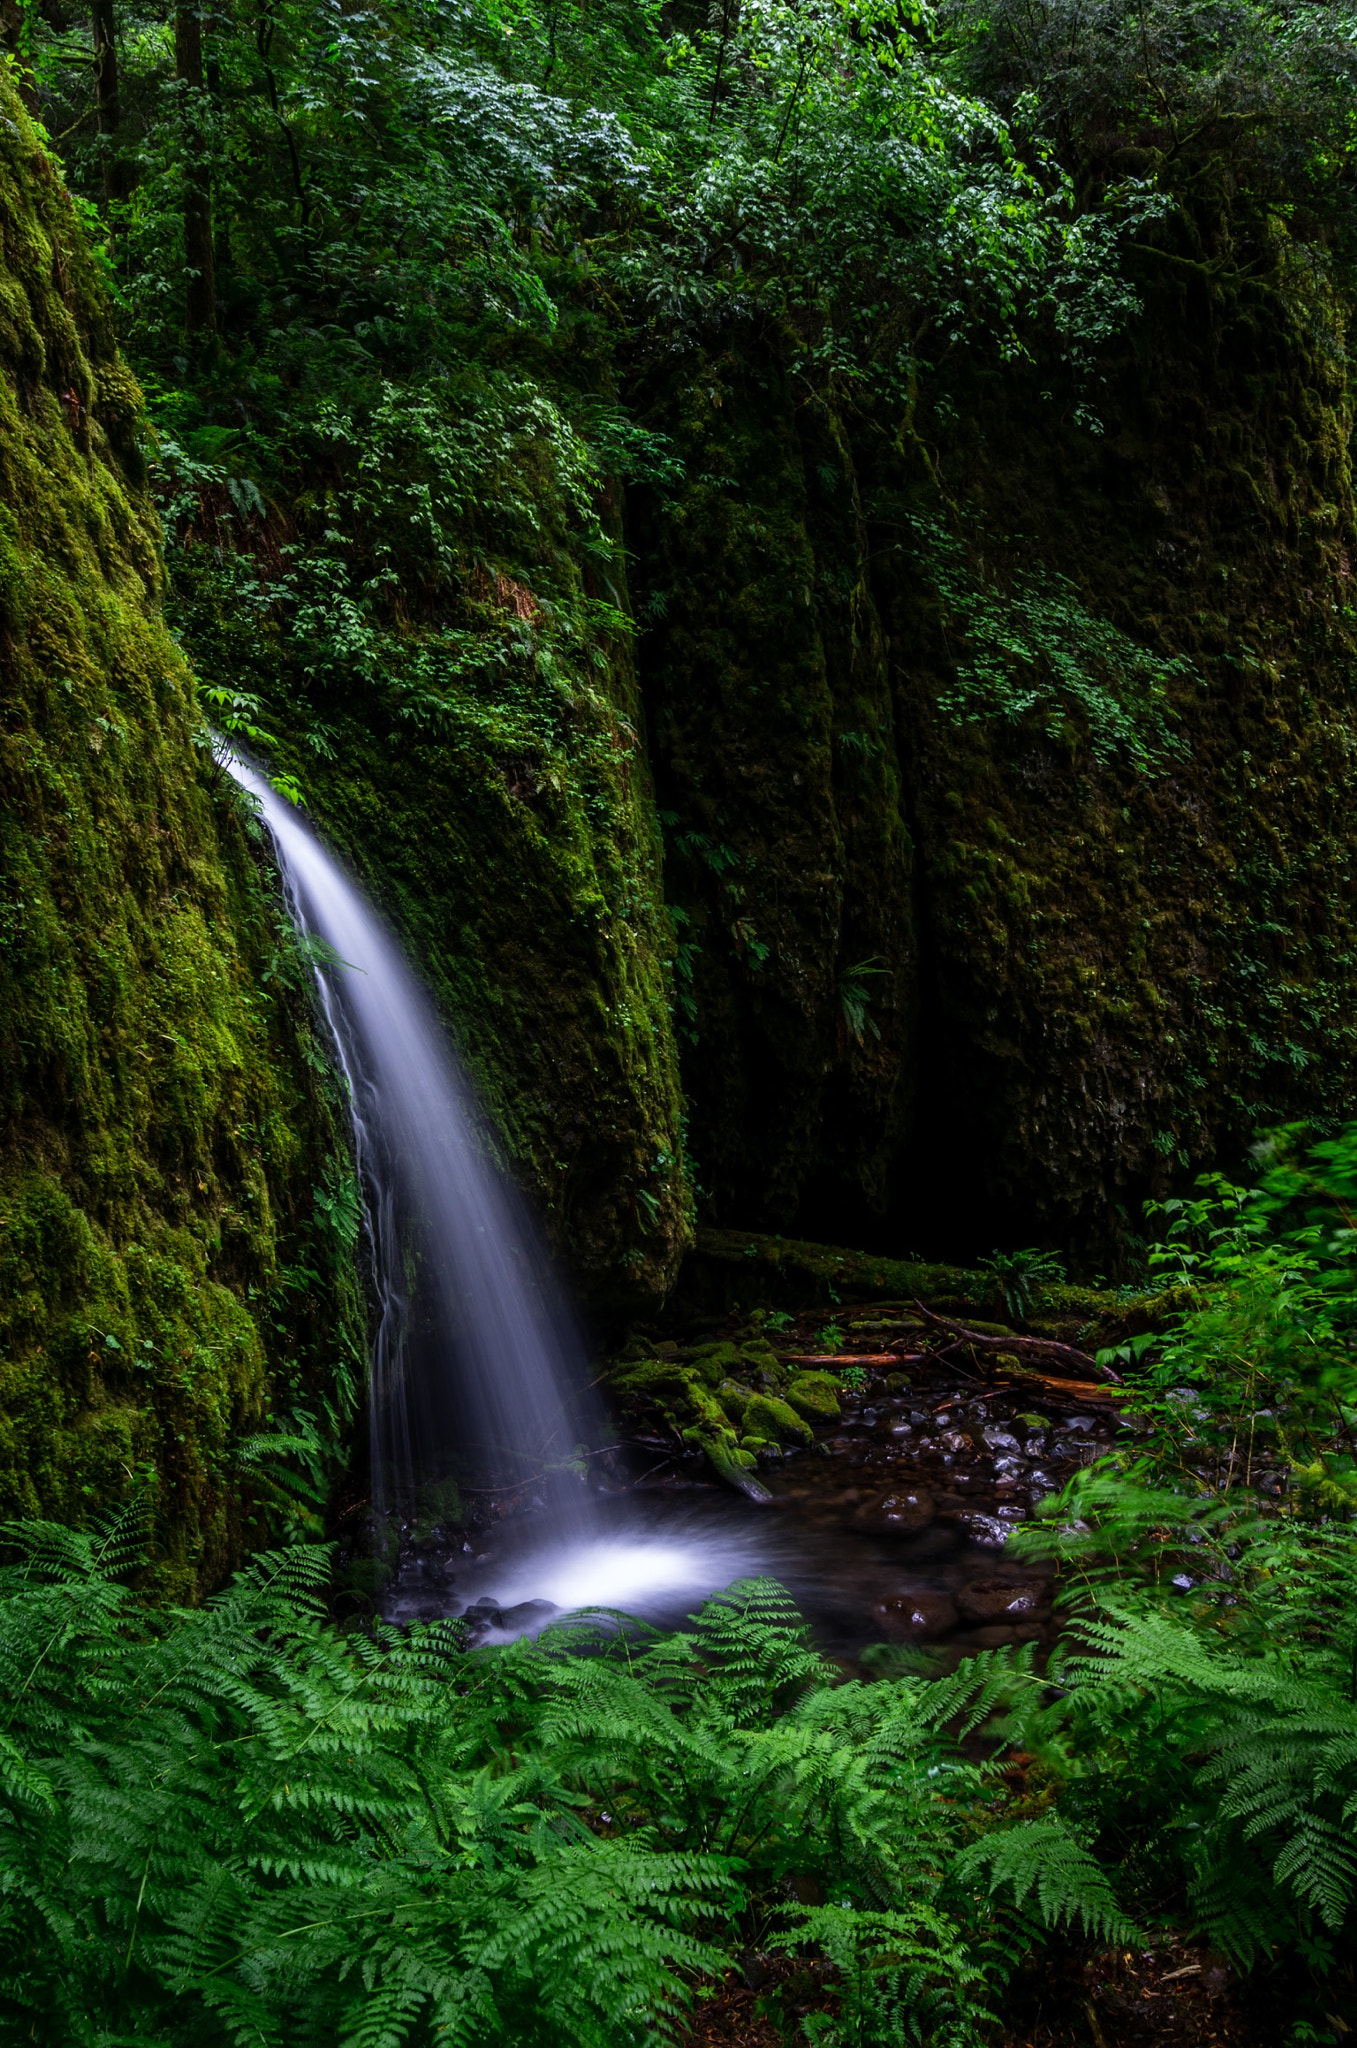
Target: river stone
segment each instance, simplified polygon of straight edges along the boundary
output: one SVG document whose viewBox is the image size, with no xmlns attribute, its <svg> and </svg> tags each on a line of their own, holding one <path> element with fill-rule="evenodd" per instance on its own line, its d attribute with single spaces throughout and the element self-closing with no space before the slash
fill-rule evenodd
<svg viewBox="0 0 1357 2048">
<path fill-rule="evenodd" d="M 967 1508 L 956 1515 L 957 1522 L 975 1543 L 999 1548 L 1005 1544 L 1022 1518 L 1021 1511 L 1016 1508 L 1002 1507 L 993 1514 Z M 963 1508 L 963 1503 L 957 1501 L 958 1508 Z"/>
<path fill-rule="evenodd" d="M 935 1500 L 925 1488 L 892 1488 L 876 1496 L 859 1507 L 852 1518 L 853 1528 L 872 1533 L 908 1534 L 923 1529 L 932 1520 L 935 1512 Z"/>
<path fill-rule="evenodd" d="M 924 1592 L 890 1597 L 877 1602 L 872 1609 L 873 1619 L 889 1640 L 931 1640 L 947 1634 L 958 1625 L 959 1617 L 956 1605 L 947 1594 L 939 1592 Z"/>
<path fill-rule="evenodd" d="M 982 1624 L 1031 1620 L 1046 1609 L 1049 1603 L 1049 1585 L 1041 1580 L 1015 1580 L 1007 1578 L 984 1577 L 972 1581 L 961 1588 L 956 1597 L 959 1609 L 968 1620 Z"/>
<path fill-rule="evenodd" d="M 810 1423 L 836 1421 L 840 1418 L 839 1383 L 827 1373 L 808 1371 L 794 1378 L 786 1390 L 785 1401 Z"/>
</svg>

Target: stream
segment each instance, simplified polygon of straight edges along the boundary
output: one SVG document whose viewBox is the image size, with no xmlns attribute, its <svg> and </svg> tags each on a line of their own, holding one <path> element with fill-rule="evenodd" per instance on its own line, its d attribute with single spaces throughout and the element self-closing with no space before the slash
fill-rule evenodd
<svg viewBox="0 0 1357 2048">
<path fill-rule="evenodd" d="M 1050 1573 L 1005 1552 L 1006 1541 L 1039 1501 L 1113 1445 L 1120 1422 L 1107 1406 L 1079 1406 L 1058 1396 L 969 1385 L 924 1366 L 908 1392 L 844 1395 L 842 1420 L 760 1473 L 774 1498 L 764 1505 L 662 1466 L 623 1485 L 598 1487 L 589 1534 L 561 1527 L 547 1511 L 507 1518 L 472 1538 L 433 1533 L 405 1551 L 400 1573 L 381 1604 L 391 1620 L 464 1615 L 478 1641 L 501 1641 L 539 1629 L 559 1614 L 592 1607 L 621 1610 L 659 1627 L 678 1627 L 702 1600 L 742 1577 L 771 1575 L 791 1592 L 824 1652 L 852 1667 L 872 1644 L 926 1646 L 928 1669 L 945 1670 L 970 1651 L 1021 1641 L 1047 1642 L 1053 1633 Z"/>
</svg>

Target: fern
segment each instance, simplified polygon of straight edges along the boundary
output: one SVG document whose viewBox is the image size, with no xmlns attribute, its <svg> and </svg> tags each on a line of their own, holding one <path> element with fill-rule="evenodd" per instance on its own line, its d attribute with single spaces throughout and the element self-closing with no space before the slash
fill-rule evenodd
<svg viewBox="0 0 1357 2048">
<path fill-rule="evenodd" d="M 1187 1905 L 1203 1932 L 1245 1958 L 1276 1942 L 1284 1918 L 1336 1933 L 1350 1924 L 1357 1877 L 1357 1720 L 1343 1655 L 1305 1642 L 1315 1591 L 1294 1602 L 1302 1634 L 1283 1657 L 1154 1605 L 1100 1593 L 1048 1687 L 1027 1650 L 973 1657 L 950 1677 L 847 1681 L 816 1652 L 785 1590 L 765 1580 L 738 1583 L 667 1637 L 608 1613 L 574 1617 L 533 1641 L 468 1652 L 457 1623 L 344 1633 L 325 1614 L 326 1556 L 316 1545 L 261 1556 L 201 1610 L 148 1613 L 124 1582 L 136 1555 L 133 1523 L 82 1534 L 34 1525 L 4 1532 L 12 1560 L 0 1573 L 0 2031 L 60 2041 L 272 2048 L 425 2042 L 588 2048 L 669 2040 L 754 1925 L 764 1944 L 818 1952 L 835 1995 L 819 2029 L 847 2042 L 973 2041 L 1009 1973 L 1048 1938 L 1131 1939 L 1137 1859 L 1121 1874 L 1131 1796 L 1161 1856 L 1175 1840 Z M 1046 1756 L 1067 1787 L 1058 1812 L 1026 1810 L 978 1758 L 1007 1728 Z M 1333 1559 L 1320 1608 L 1347 1580 Z"/>
</svg>

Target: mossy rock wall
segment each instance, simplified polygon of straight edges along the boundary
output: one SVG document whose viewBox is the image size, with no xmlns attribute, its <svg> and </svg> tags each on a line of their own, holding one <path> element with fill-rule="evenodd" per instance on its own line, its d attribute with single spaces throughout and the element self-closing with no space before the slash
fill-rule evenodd
<svg viewBox="0 0 1357 2048">
<path fill-rule="evenodd" d="M 235 1461 L 241 1440 L 297 1405 L 337 1429 L 351 1408 L 363 1366 L 345 1152 L 294 967 L 240 809 L 203 748 L 190 675 L 162 620 L 157 526 L 143 491 L 136 445 L 139 393 L 121 361 L 70 205 L 9 84 L 0 77 L 0 975 L 0 1513 L 80 1519 L 141 1495 L 153 1511 L 154 1576 L 163 1590 L 186 1595 L 220 1578 L 258 1524 Z"/>
<path fill-rule="evenodd" d="M 526 1193 L 563 1268 L 592 1309 L 605 1317 L 651 1307 L 668 1292 L 692 1233 L 692 1198 L 684 1166 L 683 1109 L 669 1000 L 675 939 L 663 898 L 661 846 L 627 617 L 628 595 L 617 517 L 610 515 L 617 554 L 604 571 L 578 554 L 548 472 L 537 478 L 540 545 L 489 566 L 468 549 L 432 623 L 411 598 L 410 659 L 413 664 L 451 621 L 462 651 L 440 667 L 436 709 L 412 708 L 389 679 L 336 670 L 319 684 L 307 675 L 296 638 L 273 620 L 261 626 L 234 614 L 200 549 L 187 548 L 175 562 L 175 607 L 203 680 L 234 690 L 247 682 L 267 699 L 272 763 L 296 774 L 313 820 L 377 902 L 429 992 L 472 1079 L 501 1163 Z"/>
<path fill-rule="evenodd" d="M 663 904 L 660 853 L 630 650 L 617 639 L 597 647 L 598 663 L 575 670 L 563 695 L 557 676 L 524 671 L 489 709 L 473 684 L 467 687 L 463 716 L 427 736 L 403 734 L 373 698 L 340 711 L 336 766 L 300 760 L 315 816 L 358 871 L 393 924 L 469 1064 L 507 1167 L 526 1188 L 562 1263 L 595 1311 L 635 1310 L 664 1297 L 689 1238 L 691 1207 L 683 1172 L 680 1096 L 669 1005 L 672 932 Z M 485 608 L 526 602 L 527 587 L 514 582 L 511 595 L 487 594 Z"/>
<path fill-rule="evenodd" d="M 1011 537 L 1008 553 L 1059 571 L 1089 611 L 1184 666 L 1170 684 L 1172 744 L 1157 746 L 1148 770 L 1096 756 L 1077 717 L 957 724 L 938 710 L 965 650 L 900 515 L 933 488 L 892 451 L 872 467 L 874 579 L 891 643 L 902 765 L 919 852 L 923 1035 L 918 1154 L 931 1164 L 923 1202 L 902 1183 L 901 1206 L 916 1234 L 940 1205 L 959 1220 L 978 1202 L 997 1232 L 1037 1234 L 1110 1259 L 1127 1215 L 1208 1165 L 1239 1166 L 1256 1132 L 1292 1118 L 1332 1123 L 1357 1109 L 1353 1019 L 1357 1006 L 1357 617 L 1353 605 L 1352 418 L 1341 360 L 1323 346 L 1320 311 L 1290 272 L 1280 237 L 1245 290 L 1217 291 L 1191 270 L 1143 260 L 1144 313 L 1096 396 L 1103 431 L 1080 429 L 1035 372 L 955 378 L 947 423 L 924 418 L 920 435 L 940 446 L 945 488 L 983 532 Z"/>
<path fill-rule="evenodd" d="M 642 666 L 667 829 L 670 899 L 687 914 L 686 1049 L 694 1147 L 711 1220 L 970 1257 L 1004 1237 L 1064 1244 L 1111 1271 L 1141 1203 L 1210 1163 L 1238 1164 L 1260 1127 L 1353 1114 L 1357 944 L 1353 905 L 1357 648 L 1349 400 L 1322 306 L 1276 235 L 1246 285 L 1223 290 L 1187 265 L 1141 257 L 1143 311 L 1087 394 L 1049 364 L 996 363 L 978 346 L 937 369 L 908 421 L 855 415 L 845 432 L 795 371 L 795 337 L 767 337 L 637 385 L 645 419 L 673 433 L 691 478 L 674 501 L 637 504 L 633 540 L 647 580 Z M 976 654 L 953 589 L 958 575 L 991 596 L 1034 576 L 1137 648 L 1172 662 L 1166 714 L 1145 758 L 1097 741 L 1086 714 L 1055 691 L 1019 717 L 954 705 L 958 673 Z M 927 537 L 951 535 L 947 578 Z"/>
<path fill-rule="evenodd" d="M 868 539 L 852 454 L 834 412 L 799 393 L 786 350 L 716 354 L 639 393 L 646 423 L 671 437 L 687 477 L 675 500 L 636 504 L 634 548 L 643 565 L 647 707 L 666 842 L 666 888 L 678 929 L 677 1005 L 696 1169 L 712 1214 L 784 1226 L 809 1208 L 837 1215 L 840 1231 L 886 1214 L 912 1099 L 916 973 L 911 837 L 902 800 L 886 647 L 867 573 Z"/>
</svg>

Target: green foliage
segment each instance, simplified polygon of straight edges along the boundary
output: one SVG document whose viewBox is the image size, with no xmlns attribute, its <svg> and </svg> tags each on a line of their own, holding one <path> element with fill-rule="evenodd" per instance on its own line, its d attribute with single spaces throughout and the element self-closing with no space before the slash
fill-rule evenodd
<svg viewBox="0 0 1357 2048">
<path fill-rule="evenodd" d="M 983 552 L 1013 565 L 988 574 L 973 567 L 964 544 L 933 520 L 914 520 L 931 574 L 960 641 L 954 679 L 940 698 L 941 708 L 960 724 L 996 717 L 1014 723 L 1039 721 L 1055 731 L 1072 719 L 1098 760 L 1121 758 L 1148 772 L 1175 746 L 1171 686 L 1190 684 L 1196 674 L 1189 660 L 1161 655 L 1135 642 L 1108 620 L 1090 612 L 1073 582 L 1044 568 L 1024 566 L 1022 546 L 990 543 Z"/>
<path fill-rule="evenodd" d="M 1249 1189 L 1206 1175 L 1197 1196 L 1155 1205 L 1165 1233 L 1151 1262 L 1177 1283 L 1184 1306 L 1168 1331 L 1124 1347 L 1136 1441 L 1077 1477 L 1013 1546 L 1060 1559 L 1073 1625 L 1051 1664 L 1059 1695 L 1018 1699 L 1009 1731 L 1038 1752 L 1077 1839 L 1123 1865 L 1122 1902 L 1133 1911 L 1170 1912 L 1246 1964 L 1287 1955 L 1320 1983 L 1348 1970 L 1357 1918 L 1357 1536 L 1353 1477 L 1356 1131 L 1307 1145 L 1289 1131 L 1260 1148 L 1260 1177 Z M 998 1869 L 1013 1851 L 1006 1836 L 976 1850 Z"/>
<path fill-rule="evenodd" d="M 1002 1296 L 1007 1312 L 1016 1320 L 1024 1320 L 1031 1309 L 1035 1295 L 1042 1287 L 1065 1281 L 1065 1267 L 1056 1253 L 1038 1248 L 1023 1248 L 1008 1252 L 997 1250 L 980 1262 L 982 1270 L 991 1275 Z"/>
<path fill-rule="evenodd" d="M 949 1680 L 844 1684 L 816 1653 L 781 1589 L 751 1581 L 708 1603 L 684 1633 L 661 1639 L 606 1617 L 578 1618 L 531 1642 L 466 1655 L 455 1623 L 342 1635 L 322 1615 L 326 1555 L 316 1547 L 262 1557 L 203 1608 L 151 1616 L 118 1583 L 138 1547 L 125 1524 L 82 1535 L 47 1524 L 8 1529 L 11 1561 L 0 1574 L 0 1796 L 9 1824 L 0 1830 L 0 2010 L 8 2026 L 90 2043 L 429 2041 L 596 2044 L 667 2039 L 751 1916 L 782 1946 L 816 1947 L 836 1966 L 842 1995 L 827 2040 L 971 2042 L 984 2002 L 968 1901 L 993 1918 L 962 1861 L 945 1896 L 945 1872 L 983 1797 L 982 1778 L 939 1730 L 976 1724 L 1011 1681 L 991 1662 Z M 1111 1925 L 1102 1876 L 1080 1868 L 1063 1839 L 1049 1858 L 1026 1837 L 1023 1855 L 1001 1858 L 1004 1880 L 1034 1893 L 1050 1925 L 1074 1912 Z M 833 1904 L 809 1911 L 786 1907 L 789 1880 L 824 1887 Z"/>
<path fill-rule="evenodd" d="M 1139 1375 L 1141 1405 L 1152 1426 L 1160 1469 L 1192 1469 L 1207 1460 L 1220 1465 L 1225 1483 L 1254 1481 L 1260 1464 L 1278 1472 L 1295 1500 L 1310 1509 L 1345 1512 L 1357 1507 L 1357 1470 L 1352 1433 L 1357 1414 L 1353 1337 L 1357 1330 L 1357 1269 L 1354 1265 L 1354 1204 L 1357 1200 L 1357 1127 L 1347 1126 L 1338 1136 L 1307 1145 L 1301 1131 L 1282 1131 L 1259 1146 L 1260 1175 L 1253 1187 L 1236 1186 L 1219 1174 L 1199 1177 L 1197 1194 L 1151 1205 L 1164 1233 L 1149 1262 L 1159 1279 L 1202 1298 L 1171 1327 Z"/>
</svg>

